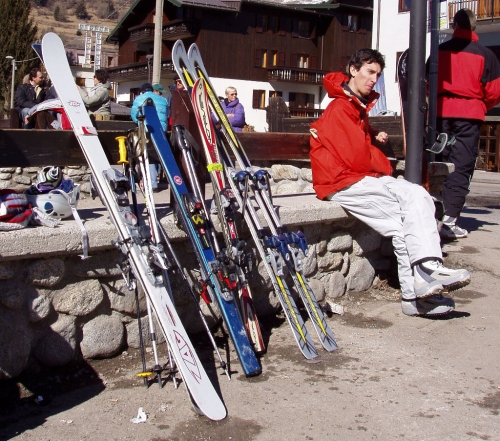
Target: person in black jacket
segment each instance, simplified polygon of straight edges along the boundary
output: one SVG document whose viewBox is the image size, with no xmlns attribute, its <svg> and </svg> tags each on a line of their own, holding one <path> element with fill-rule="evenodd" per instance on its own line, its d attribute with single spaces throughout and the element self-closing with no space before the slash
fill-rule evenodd
<svg viewBox="0 0 500 441">
<path fill-rule="evenodd" d="M 15 94 L 15 109 L 19 114 L 22 120 L 24 128 L 34 128 L 35 120 L 29 121 L 28 118 L 28 113 L 30 108 L 44 101 L 46 92 L 43 88 L 44 80 L 44 76 L 39 68 L 33 68 L 29 73 L 29 83 L 19 85 Z"/>
</svg>

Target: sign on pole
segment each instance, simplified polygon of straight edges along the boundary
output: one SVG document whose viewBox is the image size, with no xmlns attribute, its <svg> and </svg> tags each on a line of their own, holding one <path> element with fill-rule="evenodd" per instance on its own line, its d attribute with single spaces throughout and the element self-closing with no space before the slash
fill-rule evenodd
<svg viewBox="0 0 500 441">
<path fill-rule="evenodd" d="M 101 68 L 101 60 L 102 38 L 102 33 L 109 33 L 110 31 L 109 27 L 105 26 L 97 26 L 86 24 L 79 24 L 77 29 L 85 31 L 85 43 L 84 62 L 81 67 L 88 68 L 92 67 L 91 59 L 92 45 L 92 37 L 95 36 L 94 55 L 94 71 Z"/>
</svg>

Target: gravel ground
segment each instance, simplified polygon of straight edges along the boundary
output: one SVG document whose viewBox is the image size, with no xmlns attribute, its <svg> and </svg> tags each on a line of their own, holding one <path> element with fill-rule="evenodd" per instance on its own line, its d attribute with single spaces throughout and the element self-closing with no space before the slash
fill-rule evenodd
<svg viewBox="0 0 500 441">
<path fill-rule="evenodd" d="M 242 440 L 426 440 L 500 440 L 500 386 L 498 332 L 500 327 L 499 278 L 500 247 L 497 243 L 500 231 L 500 211 L 498 205 L 468 207 L 464 212 L 462 225 L 472 232 L 467 239 L 445 245 L 443 249 L 449 266 L 465 267 L 473 273 L 472 284 L 452 294 L 456 302 L 456 312 L 439 319 L 412 318 L 402 315 L 396 290 L 383 284 L 367 293 L 353 293 L 342 299 L 346 314 L 328 317 L 340 349 L 330 354 L 319 349 L 320 356 L 314 361 L 305 361 L 296 347 L 287 323 L 282 316 L 264 319 L 263 325 L 268 351 L 260 358 L 264 373 L 254 378 L 244 378 L 232 348 L 228 350 L 221 335 L 217 333 L 217 341 L 224 357 L 229 357 L 232 374 L 230 382 L 219 368 L 204 336 L 196 336 L 195 345 L 228 410 L 228 417 L 220 422 L 213 422 L 193 412 L 189 399 L 182 384 L 176 390 L 168 379 L 161 390 L 155 382 L 146 388 L 136 374 L 141 369 L 140 352 L 130 350 L 113 359 L 83 362 L 62 369 L 42 370 L 35 367 L 18 379 L 0 384 L 0 439 L 49 441 L 83 440 Z M 146 423 L 134 424 L 130 420 L 136 416 L 140 406 L 148 416 Z M 148 365 L 153 357 L 148 352 Z"/>
</svg>

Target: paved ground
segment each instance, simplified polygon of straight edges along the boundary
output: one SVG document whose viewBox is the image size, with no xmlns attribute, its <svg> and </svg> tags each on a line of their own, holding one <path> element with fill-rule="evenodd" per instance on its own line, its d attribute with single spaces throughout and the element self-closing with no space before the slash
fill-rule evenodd
<svg viewBox="0 0 500 441">
<path fill-rule="evenodd" d="M 493 183 L 477 173 L 461 225 L 471 231 L 469 238 L 443 246 L 447 264 L 468 268 L 473 274 L 472 284 L 453 294 L 457 307 L 454 313 L 443 319 L 408 318 L 402 314 L 394 290 L 388 287 L 346 297 L 343 301 L 347 313 L 328 319 L 336 335 L 340 349 L 332 354 L 321 352 L 319 360 L 309 363 L 299 355 L 287 325 L 281 317 L 263 322 L 269 351 L 261 359 L 264 374 L 249 380 L 242 376 L 233 351 L 229 352 L 233 374 L 230 382 L 214 365 L 213 354 L 206 349 L 206 342 L 197 341 L 207 367 L 219 388 L 228 410 L 228 418 L 216 424 L 193 413 L 182 384 L 176 391 L 169 381 L 162 390 L 154 384 L 147 390 L 133 375 L 141 368 L 138 352 L 130 351 L 112 360 L 95 361 L 70 368 L 24 376 L 18 384 L 10 383 L 2 384 L 0 394 L 4 411 L 0 416 L 0 439 L 50 441 L 75 440 L 288 440 L 493 440 L 500 440 L 500 384 L 498 338 L 500 323 L 499 282 L 500 238 L 500 185 L 496 175 Z M 148 415 L 148 421 L 137 425 L 130 422 L 141 406 Z M 41 404 L 34 402 L 37 395 L 45 397 Z"/>
</svg>

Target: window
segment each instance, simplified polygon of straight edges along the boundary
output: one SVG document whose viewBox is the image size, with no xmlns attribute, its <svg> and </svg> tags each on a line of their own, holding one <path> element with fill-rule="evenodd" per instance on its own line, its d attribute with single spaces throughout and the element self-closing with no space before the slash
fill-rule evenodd
<svg viewBox="0 0 500 441">
<path fill-rule="evenodd" d="M 133 102 L 136 97 L 141 94 L 141 89 L 139 88 L 131 88 L 130 91 L 130 102 Z"/>
<path fill-rule="evenodd" d="M 314 108 L 314 94 L 299 93 L 289 92 L 289 107 L 300 108 Z"/>
<path fill-rule="evenodd" d="M 406 12 L 410 11 L 410 0 L 399 0 L 399 5 L 398 12 Z"/>
<path fill-rule="evenodd" d="M 256 25 L 256 32 L 260 33 L 264 33 L 268 31 L 268 17 L 267 15 L 257 14 Z"/>
<path fill-rule="evenodd" d="M 347 30 L 351 32 L 357 32 L 359 28 L 359 17 L 356 15 L 354 15 L 348 14 L 347 28 L 349 28 Z"/>
<path fill-rule="evenodd" d="M 267 49 L 257 49 L 256 51 L 255 49 L 254 61 L 254 65 L 255 67 L 259 67 L 266 68 L 268 65 L 268 53 Z"/>
<path fill-rule="evenodd" d="M 279 17 L 273 16 L 269 18 L 269 31 L 273 33 L 274 34 L 278 34 L 280 31 L 279 21 Z"/>
<path fill-rule="evenodd" d="M 281 91 L 269 91 L 269 98 L 277 97 L 281 97 L 283 96 L 283 92 Z"/>
<path fill-rule="evenodd" d="M 305 20 L 294 19 L 293 21 L 292 36 L 294 37 L 309 38 L 313 38 L 310 22 Z"/>
<path fill-rule="evenodd" d="M 253 90 L 253 106 L 251 107 L 258 109 L 264 109 L 265 107 L 265 90 Z"/>
<path fill-rule="evenodd" d="M 307 21 L 299 20 L 298 23 L 298 33 L 299 37 L 308 38 L 310 37 L 310 23 Z"/>
<path fill-rule="evenodd" d="M 290 62 L 290 66 L 293 67 L 301 68 L 305 69 L 310 67 L 309 64 L 309 55 L 305 54 L 291 54 Z"/>
<path fill-rule="evenodd" d="M 271 50 L 270 52 L 269 50 L 269 65 L 272 66 L 278 66 L 279 62 L 278 53 L 278 51 Z"/>
</svg>

